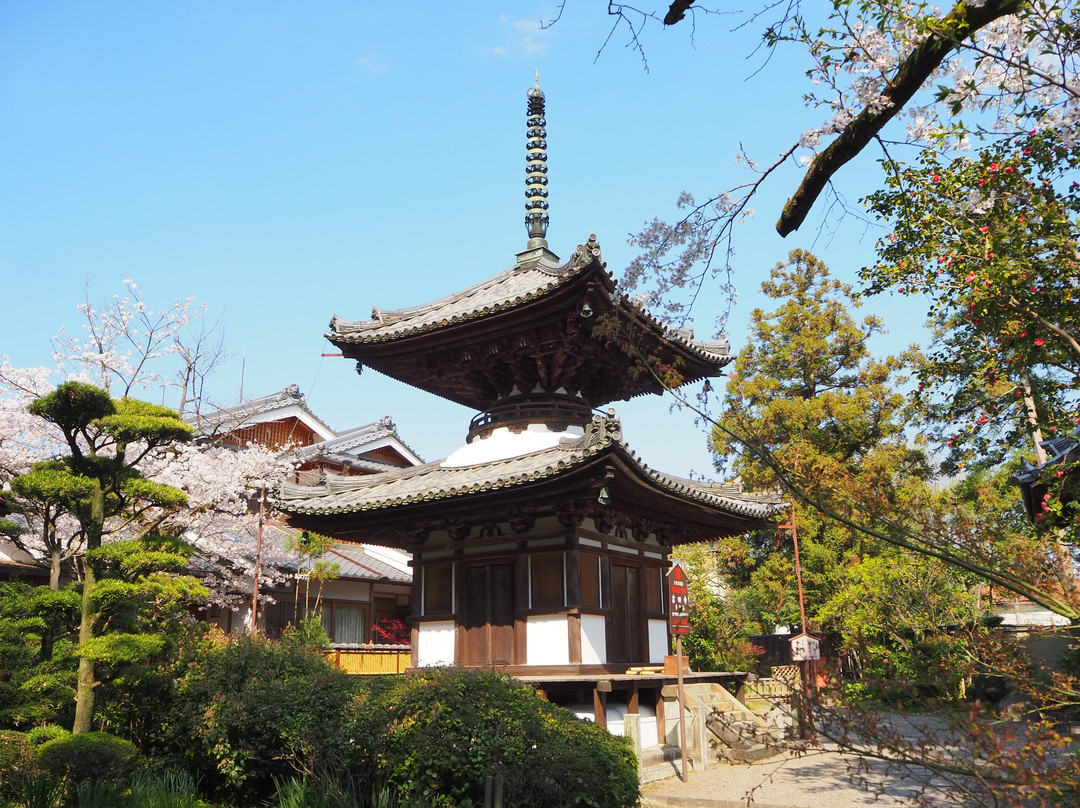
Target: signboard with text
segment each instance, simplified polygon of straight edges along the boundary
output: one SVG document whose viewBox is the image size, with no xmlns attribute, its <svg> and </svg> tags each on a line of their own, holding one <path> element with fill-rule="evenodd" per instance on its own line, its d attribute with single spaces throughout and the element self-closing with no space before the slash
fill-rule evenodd
<svg viewBox="0 0 1080 808">
<path fill-rule="evenodd" d="M 668 574 L 669 592 L 669 622 L 671 634 L 677 636 L 686 635 L 690 632 L 689 615 L 690 604 L 688 589 L 688 579 L 681 565 L 676 562 Z"/>
</svg>

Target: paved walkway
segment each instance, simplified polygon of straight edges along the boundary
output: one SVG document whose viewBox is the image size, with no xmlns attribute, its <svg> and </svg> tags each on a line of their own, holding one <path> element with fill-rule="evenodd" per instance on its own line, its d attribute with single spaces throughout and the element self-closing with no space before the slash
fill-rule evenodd
<svg viewBox="0 0 1080 808">
<path fill-rule="evenodd" d="M 907 771 L 902 775 L 885 771 L 882 764 L 839 753 L 827 747 L 802 754 L 785 753 L 756 763 L 744 764 L 715 763 L 703 771 L 692 771 L 686 784 L 677 777 L 678 760 L 673 764 L 673 777 L 644 784 L 642 805 L 648 808 L 843 808 L 857 808 L 908 805 L 921 786 L 918 773 Z"/>
</svg>

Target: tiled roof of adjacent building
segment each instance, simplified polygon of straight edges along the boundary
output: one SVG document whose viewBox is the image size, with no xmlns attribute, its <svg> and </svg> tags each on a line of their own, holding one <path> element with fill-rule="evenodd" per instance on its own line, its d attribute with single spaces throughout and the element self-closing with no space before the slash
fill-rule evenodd
<svg viewBox="0 0 1080 808">
<path fill-rule="evenodd" d="M 227 431 L 254 424 L 266 420 L 263 416 L 294 408 L 293 412 L 299 411 L 315 432 L 325 438 L 334 435 L 333 430 L 310 410 L 298 385 L 292 384 L 275 393 L 243 402 L 239 404 L 199 413 L 197 417 L 188 419 L 200 434 L 207 435 L 217 432 Z"/>
</svg>

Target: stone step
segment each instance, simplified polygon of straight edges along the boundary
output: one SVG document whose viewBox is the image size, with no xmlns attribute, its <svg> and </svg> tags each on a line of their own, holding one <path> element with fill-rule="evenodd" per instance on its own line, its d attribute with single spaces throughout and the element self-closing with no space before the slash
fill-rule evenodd
<svg viewBox="0 0 1080 808">
<path fill-rule="evenodd" d="M 780 748 L 768 744 L 760 743 L 754 743 L 747 746 L 737 747 L 719 747 L 718 752 L 720 758 L 728 761 L 746 763 L 754 762 L 779 754 Z"/>
<path fill-rule="evenodd" d="M 681 748 L 676 746 L 664 745 L 666 746 L 657 746 L 642 750 L 639 760 L 639 780 L 643 783 L 678 775 L 681 773 Z M 691 770 L 695 768 L 693 760 L 687 759 Z"/>
</svg>

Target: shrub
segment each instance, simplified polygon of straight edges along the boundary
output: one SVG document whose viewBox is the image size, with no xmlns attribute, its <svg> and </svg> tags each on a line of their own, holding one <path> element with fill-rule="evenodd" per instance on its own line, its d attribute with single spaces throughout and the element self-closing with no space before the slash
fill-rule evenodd
<svg viewBox="0 0 1080 808">
<path fill-rule="evenodd" d="M 347 712 L 355 683 L 327 663 L 320 651 L 296 640 L 275 642 L 254 634 L 206 646 L 186 667 L 177 686 L 169 727 L 172 745 L 211 790 L 242 793 L 247 801 L 264 799 L 273 793 L 274 779 L 340 768 L 349 745 Z"/>
<path fill-rule="evenodd" d="M 47 724 L 31 729 L 27 734 L 30 745 L 35 748 L 40 746 L 49 741 L 70 735 L 69 731 L 63 727 Z"/>
<path fill-rule="evenodd" d="M 196 780 L 185 772 L 166 770 L 164 771 L 139 771 L 134 774 L 131 781 L 130 804 L 133 808 L 208 808 L 209 804 L 198 797 Z"/>
<path fill-rule="evenodd" d="M 34 772 L 35 764 L 33 752 L 29 737 L 24 733 L 13 731 L 0 731 L 0 798 L 13 795 L 20 787 L 24 779 Z"/>
<path fill-rule="evenodd" d="M 92 732 L 64 736 L 48 741 L 36 749 L 36 763 L 42 770 L 66 777 L 72 783 L 105 779 L 120 779 L 130 775 L 138 758 L 137 748 L 130 742 L 107 733 Z"/>
<path fill-rule="evenodd" d="M 469 803 L 483 804 L 486 776 L 503 775 L 506 803 L 521 808 L 587 805 L 609 808 L 636 805 L 639 793 L 635 759 L 629 741 L 619 738 L 538 697 L 531 688 L 500 674 L 444 667 L 377 683 L 359 702 L 356 737 L 362 738 L 374 765 L 376 779 L 433 806 L 456 806 Z"/>
</svg>

